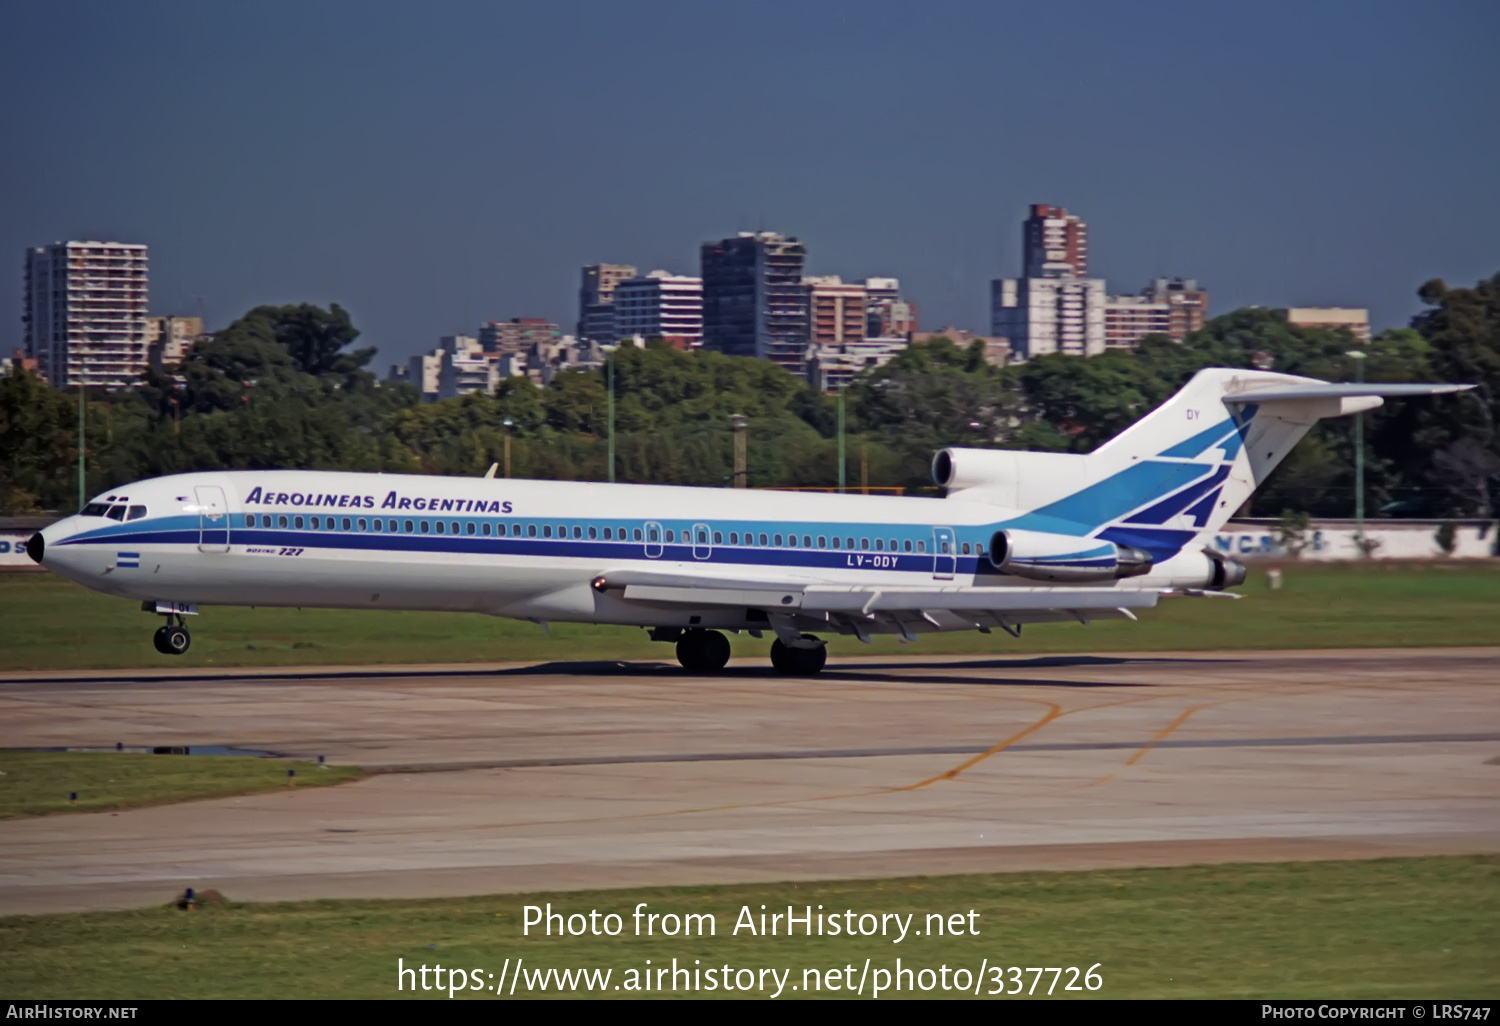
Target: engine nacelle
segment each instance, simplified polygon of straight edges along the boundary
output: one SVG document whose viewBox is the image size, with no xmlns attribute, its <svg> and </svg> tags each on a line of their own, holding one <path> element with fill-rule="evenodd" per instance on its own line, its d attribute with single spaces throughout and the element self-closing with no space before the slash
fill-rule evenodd
<svg viewBox="0 0 1500 1026">
<path fill-rule="evenodd" d="M 1144 575 L 1152 570 L 1152 556 L 1141 549 L 1104 540 L 1021 530 L 1003 530 L 995 533 L 991 540 L 989 557 L 994 566 L 1007 573 L 1035 580 L 1069 583 L 1096 582 Z"/>
</svg>

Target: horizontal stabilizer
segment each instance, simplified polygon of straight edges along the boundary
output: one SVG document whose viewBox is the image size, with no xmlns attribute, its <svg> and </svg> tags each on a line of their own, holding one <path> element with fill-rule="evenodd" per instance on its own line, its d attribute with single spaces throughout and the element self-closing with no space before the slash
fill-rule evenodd
<svg viewBox="0 0 1500 1026">
<path fill-rule="evenodd" d="M 1240 404 L 1318 399 L 1370 397 L 1387 397 L 1392 398 L 1453 393 L 1473 389 L 1474 385 L 1456 384 L 1319 383 L 1276 385 L 1262 389 L 1252 389 L 1224 396 L 1224 402 Z"/>
</svg>

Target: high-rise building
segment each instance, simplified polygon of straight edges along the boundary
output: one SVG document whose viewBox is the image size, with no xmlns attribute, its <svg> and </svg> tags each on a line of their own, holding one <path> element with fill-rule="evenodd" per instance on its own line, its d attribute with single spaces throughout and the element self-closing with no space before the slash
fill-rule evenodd
<svg viewBox="0 0 1500 1026">
<path fill-rule="evenodd" d="M 843 282 L 837 275 L 805 278 L 804 283 L 808 298 L 809 320 L 809 342 L 811 346 L 836 345 L 861 342 L 866 338 L 868 322 L 867 310 L 868 294 L 864 285 Z"/>
<path fill-rule="evenodd" d="M 36 358 L 39 373 L 55 386 L 122 387 L 132 382 L 148 365 L 148 262 L 146 245 L 91 241 L 69 241 L 28 249 L 25 282 L 25 343 L 27 355 Z"/>
<path fill-rule="evenodd" d="M 918 330 L 916 304 L 900 297 L 899 280 L 895 278 L 867 278 L 864 283 L 867 295 L 867 315 L 866 336 L 873 338 L 905 338 Z"/>
<path fill-rule="evenodd" d="M 484 350 L 478 340 L 467 335 L 441 336 L 439 350 L 434 355 L 439 356 L 437 399 L 447 399 L 474 392 L 492 393 L 498 380 L 496 362 Z"/>
<path fill-rule="evenodd" d="M 1043 204 L 1032 204 L 1030 216 L 1023 222 L 1023 278 L 1087 277 L 1088 260 L 1087 225 L 1078 216 L 1068 214 L 1064 208 Z"/>
<path fill-rule="evenodd" d="M 1141 294 L 1156 303 L 1166 303 L 1169 308 L 1168 328 L 1164 333 L 1175 340 L 1181 341 L 1190 333 L 1201 329 L 1207 317 L 1208 295 L 1196 280 L 1190 279 L 1157 277 Z"/>
<path fill-rule="evenodd" d="M 148 361 L 151 367 L 157 370 L 180 363 L 185 359 L 195 343 L 204 336 L 203 320 L 199 317 L 153 316 L 146 319 L 146 337 L 148 348 Z"/>
<path fill-rule="evenodd" d="M 484 351 L 490 353 L 509 354 L 526 351 L 539 342 L 552 344 L 561 339 L 562 334 L 559 326 L 542 318 L 514 318 L 508 321 L 490 321 L 481 326 L 478 340 Z"/>
<path fill-rule="evenodd" d="M 1168 335 L 1172 322 L 1172 308 L 1167 302 L 1154 300 L 1148 289 L 1146 294 L 1134 296 L 1110 296 L 1106 299 L 1104 311 L 1105 349 L 1134 349 L 1141 339 L 1150 334 Z"/>
<path fill-rule="evenodd" d="M 617 333 L 616 338 L 639 336 L 646 338 L 658 337 L 679 349 L 692 349 L 701 345 L 703 334 L 703 284 L 700 278 L 674 275 L 664 270 L 653 270 L 646 275 L 630 279 L 615 286 L 613 303 Z"/>
<path fill-rule="evenodd" d="M 1333 329 L 1348 329 L 1360 343 L 1369 343 L 1370 337 L 1368 310 L 1356 308 L 1317 307 L 1313 308 L 1286 308 L 1281 311 L 1291 325 L 1304 328 Z"/>
<path fill-rule="evenodd" d="M 1097 355 L 1105 350 L 1105 282 L 1100 279 L 1047 277 L 997 280 L 992 283 L 992 316 L 991 335 L 1006 338 L 1016 359 L 1025 360 L 1053 353 L 1081 356 Z"/>
<path fill-rule="evenodd" d="M 741 232 L 735 237 L 701 245 L 704 346 L 734 356 L 751 356 L 772 360 L 796 374 L 802 371 L 808 336 L 807 291 L 802 285 L 806 248 L 798 239 L 771 232 Z"/>
<path fill-rule="evenodd" d="M 579 317 L 576 336 L 582 340 L 612 343 L 624 336 L 617 327 L 613 301 L 615 288 L 622 282 L 637 277 L 637 269 L 630 265 L 597 264 L 585 266 L 582 271 L 582 282 L 579 294 Z"/>
</svg>

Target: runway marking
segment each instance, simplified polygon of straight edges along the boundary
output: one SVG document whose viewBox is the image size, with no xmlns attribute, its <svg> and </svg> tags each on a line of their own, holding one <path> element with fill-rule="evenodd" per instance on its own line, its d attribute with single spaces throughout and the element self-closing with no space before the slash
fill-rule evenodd
<svg viewBox="0 0 1500 1026">
<path fill-rule="evenodd" d="M 1190 718 L 1194 714 L 1211 703 L 1206 703 L 1191 707 L 1186 710 L 1176 719 L 1152 738 L 1146 745 L 1141 748 L 1126 761 L 1125 766 L 1133 766 L 1138 762 L 1153 748 L 1162 742 Z"/>
</svg>

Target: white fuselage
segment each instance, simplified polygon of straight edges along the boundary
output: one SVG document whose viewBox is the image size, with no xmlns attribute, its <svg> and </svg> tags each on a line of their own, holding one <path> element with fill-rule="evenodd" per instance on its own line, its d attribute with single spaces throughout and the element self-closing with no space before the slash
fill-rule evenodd
<svg viewBox="0 0 1500 1026">
<path fill-rule="evenodd" d="M 877 497 L 814 493 L 306 471 L 240 471 L 175 475 L 116 488 L 89 504 L 94 514 L 69 517 L 44 531 L 46 566 L 92 589 L 149 603 L 430 610 L 481 613 L 527 619 L 660 626 L 754 628 L 765 616 L 748 607 L 793 582 L 868 595 L 914 589 L 947 593 L 1004 588 L 1068 590 L 1000 573 L 985 554 L 995 532 L 1020 512 L 958 499 Z M 1210 568 L 1205 556 L 1190 551 L 1160 563 L 1146 576 L 1090 586 L 1152 596 L 1177 586 L 1201 587 Z M 649 572 L 652 582 L 683 585 L 662 602 L 592 586 L 600 577 Z M 952 617 L 950 599 L 913 627 L 871 625 L 872 630 L 966 629 L 976 626 L 973 616 Z M 721 588 L 697 610 L 681 594 L 707 582 Z M 737 587 L 749 597 L 739 607 L 721 597 Z"/>
</svg>

